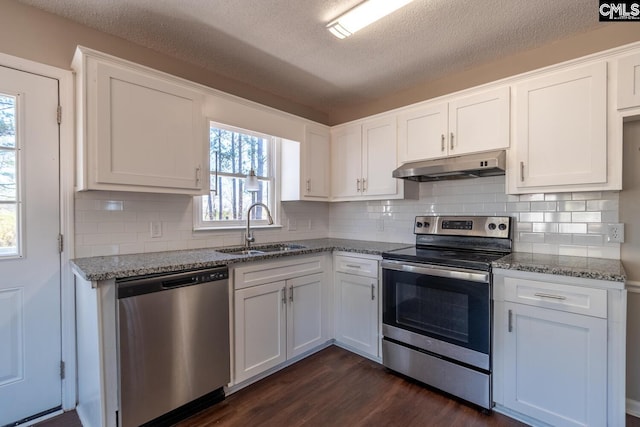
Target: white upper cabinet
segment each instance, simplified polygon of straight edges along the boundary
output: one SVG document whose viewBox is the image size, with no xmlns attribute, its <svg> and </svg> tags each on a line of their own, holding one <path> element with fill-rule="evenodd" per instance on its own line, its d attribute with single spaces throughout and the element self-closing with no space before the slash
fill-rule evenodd
<svg viewBox="0 0 640 427">
<path fill-rule="evenodd" d="M 397 124 L 395 116 L 388 116 L 361 123 L 345 125 L 332 129 L 331 158 L 331 186 L 332 200 L 362 200 L 393 199 L 402 198 L 408 195 L 414 198 L 415 183 L 407 183 L 392 177 L 392 172 L 397 166 Z M 405 186 L 410 187 L 411 194 L 405 194 Z"/>
<path fill-rule="evenodd" d="M 618 92 L 617 105 L 618 109 L 622 109 L 636 107 L 640 107 L 640 52 L 620 58 L 617 62 L 618 70 Z"/>
<path fill-rule="evenodd" d="M 449 155 L 457 155 L 509 147 L 509 98 L 510 90 L 508 86 L 462 98 L 456 99 L 449 103 Z"/>
<path fill-rule="evenodd" d="M 332 132 L 331 151 L 331 186 L 332 198 L 348 198 L 360 196 L 362 173 L 362 147 L 361 138 L 362 132 L 360 124 L 356 125 L 349 125 L 339 128 Z"/>
<path fill-rule="evenodd" d="M 330 159 L 330 133 L 328 129 L 315 126 L 307 125 L 305 131 L 305 143 L 302 147 L 302 154 L 304 169 L 303 179 L 305 199 L 310 200 L 317 198 L 327 200 L 330 195 L 330 169 L 329 165 Z"/>
<path fill-rule="evenodd" d="M 282 140 L 281 187 L 281 201 L 307 200 L 312 201 L 328 201 L 330 194 L 330 132 L 328 127 L 306 124 L 305 129 L 305 139 L 303 143 L 286 140 Z"/>
<path fill-rule="evenodd" d="M 206 127 L 202 109 L 204 94 L 183 80 L 84 48 L 78 47 L 72 66 L 77 73 L 78 92 L 78 190 L 114 190 L 190 194 L 200 194 L 208 190 L 208 145 Z"/>
<path fill-rule="evenodd" d="M 607 181 L 607 62 L 598 62 L 562 71 L 549 73 L 540 78 L 525 80 L 515 85 L 515 116 L 516 124 L 515 139 L 517 166 L 509 169 L 510 174 L 517 173 L 516 187 L 523 190 L 532 187 L 544 188 L 550 191 L 563 191 L 562 186 L 586 184 L 604 185 Z"/>
<path fill-rule="evenodd" d="M 398 121 L 398 148 L 400 162 L 416 161 L 492 150 L 509 147 L 509 126 L 510 88 L 506 86 L 464 97 L 455 98 L 448 102 L 430 103 L 400 114 Z"/>
<path fill-rule="evenodd" d="M 398 118 L 398 153 L 400 162 L 405 162 L 429 159 L 443 157 L 448 154 L 448 103 L 438 103 L 421 107 L 401 114 Z"/>
<path fill-rule="evenodd" d="M 365 123 L 362 127 L 362 171 L 361 192 L 362 196 L 397 195 L 400 181 L 392 177 L 392 172 L 397 166 L 397 126 L 395 116 Z"/>
</svg>

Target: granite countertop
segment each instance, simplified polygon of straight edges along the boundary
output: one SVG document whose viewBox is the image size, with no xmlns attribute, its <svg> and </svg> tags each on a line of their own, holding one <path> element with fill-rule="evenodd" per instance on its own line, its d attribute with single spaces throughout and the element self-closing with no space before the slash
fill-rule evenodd
<svg viewBox="0 0 640 427">
<path fill-rule="evenodd" d="M 304 246 L 304 248 L 253 255 L 243 255 L 224 253 L 241 247 L 226 247 L 136 254 L 78 258 L 71 261 L 74 272 L 84 279 L 90 281 L 114 279 L 162 273 L 166 273 L 207 268 L 245 262 L 279 258 L 287 256 L 309 254 L 334 251 L 341 251 L 377 255 L 387 251 L 412 246 L 406 243 L 394 243 L 327 238 L 323 239 L 306 240 L 252 245 L 252 249 L 285 244 L 292 244 Z"/>
<path fill-rule="evenodd" d="M 565 256 L 542 254 L 514 252 L 492 263 L 492 267 L 494 268 L 560 275 L 624 283 L 626 280 L 626 275 L 622 263 L 618 260 L 572 256 Z"/>
</svg>

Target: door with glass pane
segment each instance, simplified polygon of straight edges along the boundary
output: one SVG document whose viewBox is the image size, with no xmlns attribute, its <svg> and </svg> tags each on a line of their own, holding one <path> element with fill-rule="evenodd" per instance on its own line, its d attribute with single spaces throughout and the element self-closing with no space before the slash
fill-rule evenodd
<svg viewBox="0 0 640 427">
<path fill-rule="evenodd" d="M 56 80 L 0 66 L 0 426 L 38 417 L 61 407 L 61 380 L 60 259 L 58 240 L 60 227 L 59 198 L 59 143 L 57 118 L 58 84 Z"/>
</svg>

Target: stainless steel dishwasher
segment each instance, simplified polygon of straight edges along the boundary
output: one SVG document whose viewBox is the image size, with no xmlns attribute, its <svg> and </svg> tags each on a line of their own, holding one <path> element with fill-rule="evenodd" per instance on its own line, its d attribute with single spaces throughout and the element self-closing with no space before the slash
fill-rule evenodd
<svg viewBox="0 0 640 427">
<path fill-rule="evenodd" d="M 118 304 L 119 408 L 120 426 L 125 427 L 143 425 L 151 421 L 153 425 L 169 425 L 224 398 L 223 386 L 229 383 L 230 375 L 228 269 L 224 267 L 174 274 L 116 280 Z"/>
</svg>

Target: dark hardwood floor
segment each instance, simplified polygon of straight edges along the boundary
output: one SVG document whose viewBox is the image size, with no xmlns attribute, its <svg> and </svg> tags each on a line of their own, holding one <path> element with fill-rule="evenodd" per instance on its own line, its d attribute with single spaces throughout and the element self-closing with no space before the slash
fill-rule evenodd
<svg viewBox="0 0 640 427">
<path fill-rule="evenodd" d="M 380 365 L 337 347 L 332 346 L 230 396 L 224 401 L 180 423 L 179 427 L 230 426 L 468 426 L 522 426 L 522 424 L 499 414 L 484 414 L 477 410 L 391 373 Z"/>
<path fill-rule="evenodd" d="M 276 426 L 280 427 L 309 426 L 397 426 L 446 427 L 455 426 L 474 427 L 523 426 L 523 424 L 496 413 L 485 414 L 474 408 L 416 383 L 409 381 L 390 372 L 380 365 L 337 347 L 332 346 L 230 396 L 226 400 L 179 423 L 178 427 L 237 426 Z M 76 413 L 70 412 L 37 425 L 41 427 L 59 427 L 80 426 Z M 627 427 L 640 427 L 640 419 L 627 416 Z"/>
</svg>

